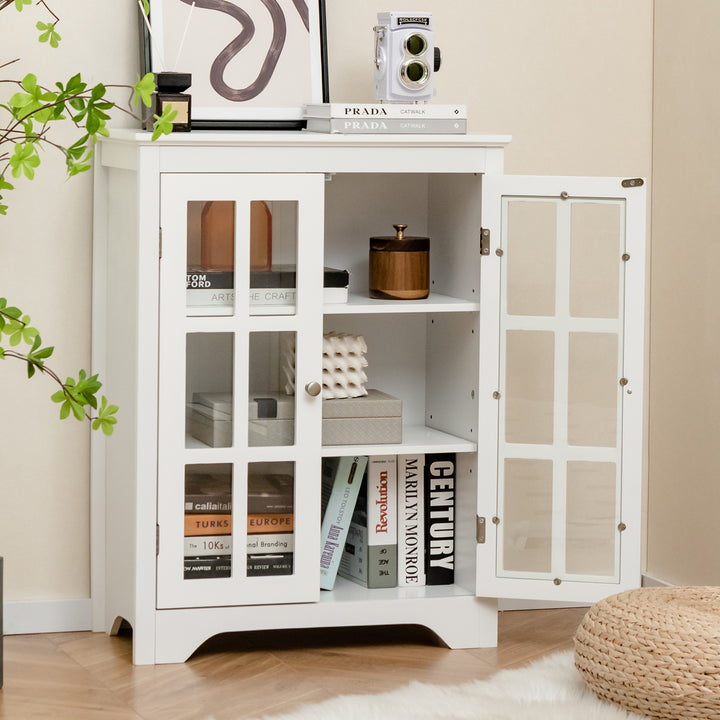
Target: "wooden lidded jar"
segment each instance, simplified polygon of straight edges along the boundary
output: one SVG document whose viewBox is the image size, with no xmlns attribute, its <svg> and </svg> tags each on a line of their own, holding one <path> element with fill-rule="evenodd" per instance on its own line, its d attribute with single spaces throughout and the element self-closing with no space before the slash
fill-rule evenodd
<svg viewBox="0 0 720 720">
<path fill-rule="evenodd" d="M 371 298 L 407 300 L 422 299 L 427 297 L 429 293 L 429 238 L 420 236 L 405 236 L 404 231 L 408 225 L 395 224 L 396 236 L 370 237 L 369 264 L 369 294 Z"/>
</svg>

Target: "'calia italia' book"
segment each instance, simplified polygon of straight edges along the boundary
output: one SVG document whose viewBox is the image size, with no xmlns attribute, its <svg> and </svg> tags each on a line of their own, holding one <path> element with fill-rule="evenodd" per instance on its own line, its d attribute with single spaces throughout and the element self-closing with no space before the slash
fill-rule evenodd
<svg viewBox="0 0 720 720">
<path fill-rule="evenodd" d="M 333 590 L 340 561 L 344 548 L 349 528 L 367 464 L 368 456 L 347 456 L 339 457 L 322 458 L 321 507 L 322 513 L 320 555 L 320 589 Z"/>
</svg>

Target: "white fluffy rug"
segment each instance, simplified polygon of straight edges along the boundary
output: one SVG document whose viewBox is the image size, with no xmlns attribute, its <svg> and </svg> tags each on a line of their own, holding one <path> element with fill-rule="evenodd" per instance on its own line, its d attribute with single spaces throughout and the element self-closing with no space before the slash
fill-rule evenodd
<svg viewBox="0 0 720 720">
<path fill-rule="evenodd" d="M 601 701 L 585 685 L 574 666 L 572 650 L 545 657 L 519 669 L 504 670 L 485 680 L 469 682 L 452 686 L 431 685 L 413 683 L 394 691 L 372 695 L 345 695 L 317 704 L 304 706 L 294 713 L 266 717 L 270 720 L 648 720 L 642 716 L 627 712 L 618 706 Z"/>
</svg>

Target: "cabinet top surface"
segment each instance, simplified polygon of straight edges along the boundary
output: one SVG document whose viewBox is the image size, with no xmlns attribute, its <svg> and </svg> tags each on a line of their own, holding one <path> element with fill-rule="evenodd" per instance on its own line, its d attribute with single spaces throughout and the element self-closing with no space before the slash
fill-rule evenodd
<svg viewBox="0 0 720 720">
<path fill-rule="evenodd" d="M 154 146 L 159 148 L 182 147 L 248 147 L 252 146 L 299 147 L 422 147 L 451 147 L 474 148 L 505 147 L 511 140 L 511 135 L 486 134 L 436 135 L 363 134 L 359 135 L 329 134 L 300 131 L 216 131 L 198 130 L 186 133 L 181 132 L 163 136 L 153 143 L 150 132 L 128 129 L 112 130 L 109 139 L 101 142 L 117 142 L 140 146 Z"/>
</svg>

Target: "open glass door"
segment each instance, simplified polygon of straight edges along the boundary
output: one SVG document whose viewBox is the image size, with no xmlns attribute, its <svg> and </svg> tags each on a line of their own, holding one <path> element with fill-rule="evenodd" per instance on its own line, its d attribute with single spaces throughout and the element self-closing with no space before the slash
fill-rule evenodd
<svg viewBox="0 0 720 720">
<path fill-rule="evenodd" d="M 495 176 L 483 179 L 483 226 L 489 233 L 489 254 L 483 259 L 481 312 L 482 344 L 480 368 L 481 415 L 487 419 L 479 453 L 481 471 L 478 516 L 486 519 L 486 542 L 478 545 L 478 595 L 588 602 L 639 584 L 642 472 L 645 188 L 641 180 Z"/>
</svg>

